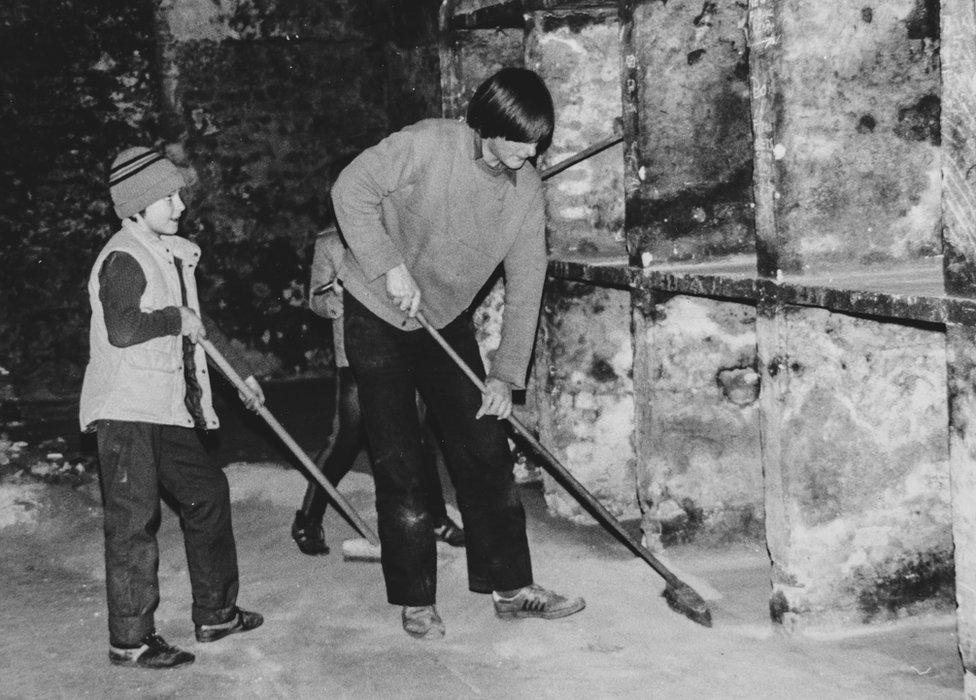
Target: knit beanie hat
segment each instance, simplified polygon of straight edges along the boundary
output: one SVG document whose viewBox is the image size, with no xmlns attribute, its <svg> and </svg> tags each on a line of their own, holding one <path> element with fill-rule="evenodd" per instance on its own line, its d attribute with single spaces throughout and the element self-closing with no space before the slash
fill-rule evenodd
<svg viewBox="0 0 976 700">
<path fill-rule="evenodd" d="M 170 195 L 186 185 L 185 179 L 173 163 L 160 153 L 143 147 L 134 147 L 126 150 L 119 154 L 112 163 L 109 180 L 109 188 L 115 211 L 120 219 L 126 219 L 142 211 L 151 204 Z"/>
</svg>

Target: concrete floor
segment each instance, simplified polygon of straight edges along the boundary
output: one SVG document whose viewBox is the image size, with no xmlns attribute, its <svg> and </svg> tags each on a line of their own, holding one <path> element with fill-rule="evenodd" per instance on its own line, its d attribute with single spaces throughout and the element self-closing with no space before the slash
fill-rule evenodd
<svg viewBox="0 0 976 700">
<path fill-rule="evenodd" d="M 400 630 L 398 609 L 386 604 L 379 566 L 345 561 L 336 553 L 314 559 L 298 553 L 287 531 L 304 486 L 301 475 L 278 464 L 234 464 L 229 467 L 242 578 L 240 603 L 266 614 L 266 624 L 258 630 L 210 645 L 195 644 L 188 618 L 189 596 L 177 518 L 166 512 L 161 531 L 161 602 L 156 621 L 165 638 L 198 654 L 195 665 L 165 673 L 113 668 L 105 660 L 104 595 L 97 488 L 44 487 L 20 498 L 33 500 L 32 519 L 0 530 L 0 590 L 4 591 L 0 615 L 0 697 L 252 697 L 431 698 L 490 697 L 961 698 L 961 679 L 952 617 L 918 618 L 869 629 L 840 631 L 819 638 L 791 637 L 772 630 L 766 611 L 766 556 L 761 546 L 746 544 L 707 550 L 690 547 L 668 551 L 667 557 L 710 602 L 715 624 L 707 630 L 668 609 L 660 595 L 664 585 L 655 573 L 596 528 L 573 526 L 547 517 L 538 487 L 524 487 L 537 581 L 587 598 L 583 613 L 563 620 L 502 622 L 493 616 L 488 598 L 467 592 L 463 551 L 442 547 L 439 570 L 439 608 L 449 629 L 445 640 L 416 642 Z M 372 514 L 369 476 L 355 472 L 343 483 L 343 491 L 364 515 Z M 333 515 L 326 521 L 327 536 L 335 548 L 353 532 Z"/>
<path fill-rule="evenodd" d="M 190 601 L 178 521 L 170 511 L 164 512 L 161 532 L 159 631 L 171 642 L 197 653 L 196 664 L 176 671 L 150 672 L 112 667 L 107 662 L 100 502 L 96 482 L 77 488 L 11 480 L 0 482 L 0 516 L 0 537 L 0 698 L 149 697 L 397 698 L 542 697 L 567 698 L 962 698 L 962 676 L 952 615 L 907 619 L 896 623 L 791 637 L 768 622 L 768 561 L 762 543 L 740 543 L 721 548 L 682 547 L 667 550 L 666 561 L 709 601 L 715 626 L 705 629 L 670 610 L 662 598 L 662 579 L 599 528 L 577 526 L 548 517 L 539 487 L 523 487 L 537 582 L 588 599 L 585 611 L 564 620 L 503 622 L 494 618 L 488 598 L 467 592 L 463 551 L 442 546 L 439 567 L 439 609 L 447 625 L 447 638 L 432 643 L 413 640 L 400 629 L 399 610 L 386 603 L 379 565 L 344 562 L 339 554 L 341 541 L 355 533 L 333 513 L 326 520 L 326 533 L 335 553 L 314 559 L 300 554 L 289 537 L 289 527 L 306 485 L 302 475 L 283 464 L 281 450 L 252 417 L 225 405 L 219 458 L 228 462 L 242 580 L 240 604 L 265 613 L 266 623 L 261 629 L 207 646 L 194 643 L 188 612 Z M 331 408 L 328 383 L 269 385 L 269 404 L 302 444 L 316 447 Z M 363 456 L 355 471 L 340 488 L 366 518 L 374 517 L 371 482 Z M 39 436 L 58 434 L 73 421 L 73 408 L 28 426 Z"/>
</svg>

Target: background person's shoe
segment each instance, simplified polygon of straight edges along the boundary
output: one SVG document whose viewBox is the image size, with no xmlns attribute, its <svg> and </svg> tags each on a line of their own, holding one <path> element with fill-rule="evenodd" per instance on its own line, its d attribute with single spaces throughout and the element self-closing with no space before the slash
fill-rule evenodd
<svg viewBox="0 0 976 700">
<path fill-rule="evenodd" d="M 465 537 L 464 530 L 458 525 L 446 514 L 434 527 L 435 537 L 453 547 L 465 547 Z"/>
<path fill-rule="evenodd" d="M 236 607 L 233 615 L 227 622 L 210 625 L 195 625 L 195 632 L 196 640 L 202 643 L 213 642 L 232 634 L 250 631 L 262 625 L 264 620 L 260 613 L 245 611 Z"/>
<path fill-rule="evenodd" d="M 444 623 L 434 606 L 402 606 L 402 621 L 403 629 L 411 636 L 422 639 L 432 639 L 444 637 L 446 631 Z"/>
<path fill-rule="evenodd" d="M 324 539 L 324 534 L 321 520 L 305 515 L 300 509 L 296 513 L 291 530 L 291 535 L 302 553 L 311 556 L 328 554 L 330 550 Z"/>
<path fill-rule="evenodd" d="M 500 596 L 496 591 L 492 595 L 496 617 L 504 619 L 526 618 L 533 617 L 548 619 L 554 619 L 568 616 L 582 610 L 585 606 L 585 602 L 582 597 L 568 598 L 535 584 L 521 588 L 514 596 L 508 598 Z"/>
<path fill-rule="evenodd" d="M 159 635 L 153 630 L 142 639 L 140 646 L 133 648 L 110 646 L 109 655 L 110 662 L 115 665 L 135 667 L 149 669 L 166 669 L 175 668 L 193 663 L 196 657 L 192 654 L 170 645 Z"/>
</svg>

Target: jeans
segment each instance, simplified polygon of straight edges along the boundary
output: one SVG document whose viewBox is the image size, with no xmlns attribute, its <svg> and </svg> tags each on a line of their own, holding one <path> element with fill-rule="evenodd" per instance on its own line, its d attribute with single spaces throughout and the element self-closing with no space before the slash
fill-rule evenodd
<svg viewBox="0 0 976 700">
<path fill-rule="evenodd" d="M 226 621 L 233 614 L 239 587 L 237 557 L 232 525 L 228 482 L 223 472 L 204 449 L 196 429 L 136 422 L 101 420 L 97 426 L 100 478 L 103 498 L 107 597 L 110 644 L 124 646 L 136 645 L 154 626 L 154 612 L 159 602 L 157 533 L 160 522 L 160 492 L 169 495 L 178 505 L 193 598 L 192 617 L 195 624 L 214 624 Z"/>
<path fill-rule="evenodd" d="M 351 469 L 358 454 L 366 445 L 366 435 L 363 425 L 357 385 L 350 367 L 338 367 L 337 372 L 337 399 L 335 419 L 331 439 L 324 449 L 327 455 L 321 465 L 321 472 L 331 484 L 336 485 Z M 436 450 L 426 429 L 423 434 L 424 468 L 423 475 L 428 496 L 427 508 L 435 526 L 447 516 L 438 468 Z M 328 502 L 325 491 L 314 482 L 309 482 L 300 511 L 305 518 L 321 522 Z"/>
<path fill-rule="evenodd" d="M 525 528 L 525 513 L 514 481 L 512 456 L 502 424 L 493 416 L 475 419 L 482 395 L 425 330 L 403 331 L 382 320 L 346 293 L 344 315 L 346 350 L 359 386 L 359 396 L 368 439 L 372 451 L 382 564 L 390 604 L 418 606 L 436 602 L 436 544 L 427 507 L 428 496 L 423 475 L 423 450 L 415 394 L 419 390 L 432 420 L 454 485 L 465 531 L 469 589 L 481 593 L 518 588 L 532 583 L 531 563 Z M 446 339 L 480 376 L 485 376 L 470 315 L 464 314 L 440 330 Z"/>
</svg>

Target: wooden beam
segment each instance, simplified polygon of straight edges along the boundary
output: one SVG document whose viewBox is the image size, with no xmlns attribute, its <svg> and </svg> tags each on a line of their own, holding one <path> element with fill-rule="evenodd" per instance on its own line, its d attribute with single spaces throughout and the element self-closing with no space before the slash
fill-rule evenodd
<svg viewBox="0 0 976 700">
<path fill-rule="evenodd" d="M 760 276 L 775 278 L 778 273 L 798 272 L 801 268 L 801 261 L 797 252 L 780 230 L 779 223 L 780 182 L 782 174 L 777 158 L 776 144 L 783 117 L 780 73 L 782 69 L 782 33 L 777 0 L 749 0 L 748 13 L 748 34 L 751 105 L 754 138 L 753 189 L 754 196 L 757 267 Z"/>
<path fill-rule="evenodd" d="M 941 131 L 943 162 L 942 214 L 945 284 L 947 292 L 961 297 L 976 298 L 976 4 L 971 0 L 941 0 L 941 59 L 943 84 L 941 106 Z M 976 513 L 976 384 L 976 333 L 972 319 L 953 317 L 946 329 L 950 431 L 950 469 L 955 557 L 958 643 L 965 672 L 965 697 L 976 699 Z"/>
<path fill-rule="evenodd" d="M 973 0 L 943 0 L 941 12 L 941 59 L 943 86 L 941 106 L 941 132 L 943 160 L 943 188 L 942 203 L 946 292 L 961 296 L 976 297 L 976 10 Z"/>
<path fill-rule="evenodd" d="M 462 108 L 463 84 L 461 73 L 461 62 L 459 41 L 450 27 L 451 21 L 453 17 L 456 0 L 443 0 L 439 14 L 439 49 L 442 116 L 448 118 L 455 118 L 460 116 Z"/>
<path fill-rule="evenodd" d="M 973 326 L 953 323 L 948 326 L 946 336 L 948 369 L 950 478 L 954 548 L 958 643 L 965 674 L 964 685 L 967 699 L 976 698 L 976 506 L 976 396 L 976 330 Z"/>
</svg>

